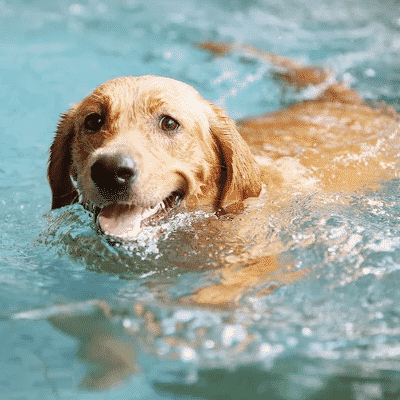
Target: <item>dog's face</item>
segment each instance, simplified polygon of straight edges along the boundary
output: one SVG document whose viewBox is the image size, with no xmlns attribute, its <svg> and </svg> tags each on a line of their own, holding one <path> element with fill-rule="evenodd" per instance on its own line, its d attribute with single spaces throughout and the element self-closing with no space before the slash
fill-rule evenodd
<svg viewBox="0 0 400 400">
<path fill-rule="evenodd" d="M 143 221 L 156 215 L 163 216 L 171 209 L 180 205 L 210 204 L 215 208 L 259 194 L 261 186 L 256 165 L 247 146 L 238 133 L 233 122 L 225 114 L 223 110 L 206 101 L 190 86 L 172 79 L 150 76 L 117 78 L 101 85 L 63 116 L 52 146 L 48 174 L 53 193 L 53 209 L 79 201 L 100 209 L 98 220 L 102 230 L 115 236 L 132 238 L 139 232 Z"/>
</svg>

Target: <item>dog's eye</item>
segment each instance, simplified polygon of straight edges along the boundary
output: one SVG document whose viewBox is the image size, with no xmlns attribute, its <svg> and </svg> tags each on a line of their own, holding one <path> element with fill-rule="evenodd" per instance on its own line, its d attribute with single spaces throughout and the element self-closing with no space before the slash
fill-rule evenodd
<svg viewBox="0 0 400 400">
<path fill-rule="evenodd" d="M 84 124 L 85 129 L 96 132 L 96 131 L 100 130 L 100 129 L 104 123 L 104 118 L 99 114 L 97 113 L 93 113 L 88 115 L 85 119 Z"/>
<path fill-rule="evenodd" d="M 159 125 L 160 129 L 167 133 L 172 133 L 178 129 L 180 125 L 176 120 L 169 116 L 163 116 L 160 118 Z"/>
</svg>

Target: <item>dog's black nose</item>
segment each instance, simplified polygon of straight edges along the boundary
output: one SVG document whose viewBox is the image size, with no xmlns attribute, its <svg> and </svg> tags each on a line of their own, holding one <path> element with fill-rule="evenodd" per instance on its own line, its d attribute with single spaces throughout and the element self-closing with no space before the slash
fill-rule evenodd
<svg viewBox="0 0 400 400">
<path fill-rule="evenodd" d="M 91 167 L 91 179 L 98 188 L 111 194 L 114 192 L 119 192 L 127 189 L 137 174 L 135 161 L 130 156 L 123 154 L 115 154 L 113 155 L 101 155 Z"/>
</svg>

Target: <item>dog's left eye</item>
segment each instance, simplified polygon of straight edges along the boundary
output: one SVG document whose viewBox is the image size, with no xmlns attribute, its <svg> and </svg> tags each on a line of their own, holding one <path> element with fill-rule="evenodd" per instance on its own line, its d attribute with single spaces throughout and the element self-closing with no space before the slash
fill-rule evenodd
<svg viewBox="0 0 400 400">
<path fill-rule="evenodd" d="M 172 133 L 178 129 L 180 125 L 176 120 L 169 116 L 168 116 L 165 115 L 160 118 L 159 125 L 160 129 L 167 133 Z"/>
<path fill-rule="evenodd" d="M 93 113 L 88 115 L 85 119 L 84 124 L 85 129 L 95 132 L 99 131 L 103 125 L 104 123 L 104 119 L 100 114 L 96 113 Z"/>
</svg>

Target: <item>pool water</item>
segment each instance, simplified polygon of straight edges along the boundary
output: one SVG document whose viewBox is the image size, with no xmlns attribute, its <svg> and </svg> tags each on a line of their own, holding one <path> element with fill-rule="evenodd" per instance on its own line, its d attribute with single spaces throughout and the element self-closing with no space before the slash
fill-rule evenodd
<svg viewBox="0 0 400 400">
<path fill-rule="evenodd" d="M 237 119 L 281 109 L 281 87 L 273 80 L 269 65 L 237 54 L 216 58 L 193 45 L 201 41 L 243 42 L 308 63 L 325 65 L 354 86 L 370 103 L 383 101 L 400 112 L 400 5 L 398 1 L 343 0 L 197 1 L 90 0 L 86 1 L 0 1 L 0 302 L 1 308 L 0 399 L 358 399 L 400 399 L 400 181 L 379 182 L 379 189 L 345 195 L 341 202 L 318 202 L 308 196 L 297 196 L 274 219 L 265 214 L 256 224 L 256 234 L 246 243 L 239 243 L 236 235 L 221 234 L 214 215 L 207 210 L 172 217 L 160 237 L 125 246 L 114 245 L 96 234 L 92 216 L 78 204 L 51 212 L 51 195 L 46 178 L 48 152 L 60 114 L 105 80 L 122 75 L 156 74 L 182 80 L 194 86 L 204 97 L 225 108 L 231 117 Z M 242 255 L 257 251 L 263 256 L 260 264 L 246 264 Z M 236 289 L 249 270 L 254 278 L 245 291 Z M 203 300 L 209 286 L 214 287 L 212 305 Z M 233 268 L 221 270 L 221 258 L 230 259 Z M 228 304 L 218 301 L 219 295 L 226 299 Z M 259 206 L 249 200 L 249 208 Z"/>
</svg>

